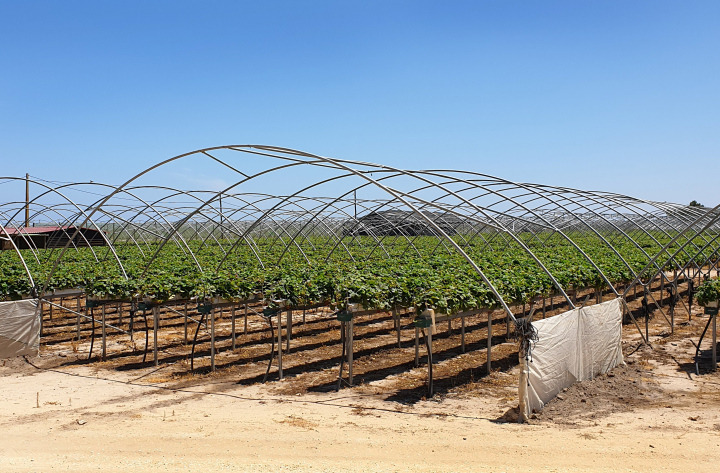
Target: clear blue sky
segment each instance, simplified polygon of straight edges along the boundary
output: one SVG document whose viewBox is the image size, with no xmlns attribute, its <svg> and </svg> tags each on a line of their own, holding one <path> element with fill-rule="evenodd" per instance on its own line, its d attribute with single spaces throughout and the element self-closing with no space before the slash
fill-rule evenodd
<svg viewBox="0 0 720 473">
<path fill-rule="evenodd" d="M 458 168 L 493 174 L 513 180 L 615 191 L 643 198 L 684 202 L 696 199 L 708 205 L 720 203 L 717 180 L 720 169 L 720 2 L 670 1 L 334 1 L 20 1 L 0 0 L 0 175 L 34 175 L 61 181 L 85 179 L 115 183 L 156 162 L 193 149 L 217 145 L 255 143 L 295 148 L 327 156 L 383 163 L 406 168 Z"/>
</svg>

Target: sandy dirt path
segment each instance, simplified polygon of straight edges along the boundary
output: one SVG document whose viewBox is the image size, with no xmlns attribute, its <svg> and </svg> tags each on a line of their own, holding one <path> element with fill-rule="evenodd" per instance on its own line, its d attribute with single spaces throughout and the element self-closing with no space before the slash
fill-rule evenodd
<svg viewBox="0 0 720 473">
<path fill-rule="evenodd" d="M 567 472 L 590 471 L 716 471 L 720 460 L 720 418 L 716 393 L 720 390 L 720 378 L 715 374 L 692 379 L 672 371 L 657 374 L 671 400 L 686 394 L 709 392 L 711 396 L 696 396 L 666 405 L 660 404 L 566 424 L 545 421 L 522 425 L 500 419 L 514 401 L 480 396 L 419 402 L 412 406 L 381 400 L 364 388 L 348 389 L 335 393 L 276 396 L 268 385 L 242 386 L 204 381 L 202 385 L 179 390 L 143 384 L 142 372 L 133 371 L 132 377 L 90 366 L 39 370 L 28 366 L 19 373 L 9 368 L 0 369 L 1 392 L 0 419 L 3 440 L 0 446 L 0 472 L 95 471 L 314 471 L 513 472 L 544 471 Z"/>
</svg>

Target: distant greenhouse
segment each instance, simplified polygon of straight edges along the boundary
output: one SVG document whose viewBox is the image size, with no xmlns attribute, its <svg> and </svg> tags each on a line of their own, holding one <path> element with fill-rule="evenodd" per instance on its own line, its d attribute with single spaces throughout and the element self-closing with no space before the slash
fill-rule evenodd
<svg viewBox="0 0 720 473">
<path fill-rule="evenodd" d="M 13 228 L 9 227 L 0 233 L 0 249 L 5 250 L 13 250 L 13 242 L 18 249 L 40 249 L 63 248 L 72 239 L 72 247 L 104 246 L 107 243 L 101 231 L 95 229 L 85 228 L 80 228 L 78 232 L 76 226 L 44 226 L 42 227 L 27 227 Z"/>
<path fill-rule="evenodd" d="M 412 211 L 404 210 L 387 210 L 369 213 L 347 224 L 344 233 L 349 236 L 441 236 L 434 226 L 435 225 L 448 235 L 454 235 L 465 222 L 459 216 L 448 213 L 427 211 L 420 212 L 422 216 Z"/>
</svg>

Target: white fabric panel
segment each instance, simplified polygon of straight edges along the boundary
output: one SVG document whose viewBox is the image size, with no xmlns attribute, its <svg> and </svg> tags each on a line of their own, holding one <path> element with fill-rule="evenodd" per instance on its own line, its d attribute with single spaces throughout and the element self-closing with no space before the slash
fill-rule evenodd
<svg viewBox="0 0 720 473">
<path fill-rule="evenodd" d="M 582 341 L 578 348 L 582 362 L 578 367 L 579 381 L 591 379 L 598 375 L 606 372 L 623 362 L 621 339 L 622 323 L 622 308 L 620 299 L 614 300 L 581 309 Z"/>
<path fill-rule="evenodd" d="M 599 374 L 604 373 L 623 362 L 621 343 L 622 315 L 620 298 L 615 300 L 581 309 L 575 309 L 553 317 L 532 323 L 537 330 L 539 339 L 533 346 L 531 360 L 525 365 L 521 359 L 522 369 L 527 372 L 522 374 L 519 390 L 522 413 L 527 418 L 533 411 L 539 411 L 563 389 L 578 381 L 590 379 Z"/>
<path fill-rule="evenodd" d="M 39 350 L 40 328 L 40 320 L 38 312 L 38 299 L 32 299 L 18 301 L 0 302 L 0 359 L 23 355 L 37 355 Z"/>
</svg>

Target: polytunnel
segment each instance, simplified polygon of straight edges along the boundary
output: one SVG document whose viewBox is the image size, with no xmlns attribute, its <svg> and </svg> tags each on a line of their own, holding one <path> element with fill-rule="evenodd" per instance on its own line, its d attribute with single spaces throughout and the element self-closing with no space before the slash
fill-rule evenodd
<svg viewBox="0 0 720 473">
<path fill-rule="evenodd" d="M 523 357 L 533 345 L 533 315 L 557 304 L 571 310 L 608 298 L 620 300 L 625 322 L 632 323 L 648 341 L 625 301 L 641 292 L 645 305 L 652 305 L 675 327 L 663 300 L 664 291 L 679 294 L 679 284 L 691 284 L 717 272 L 720 228 L 720 210 L 644 200 L 613 193 L 516 182 L 476 172 L 444 169 L 408 170 L 385 165 L 325 157 L 292 149 L 255 145 L 212 147 L 180 155 L 151 166 L 119 185 L 84 182 L 59 184 L 32 178 L 1 178 L 3 187 L 31 183 L 37 191 L 31 199 L 8 201 L 0 207 L 3 267 L 23 270 L 27 284 L 5 284 L 4 299 L 36 298 L 59 311 L 71 310 L 55 299 L 77 296 L 75 333 L 79 341 L 83 322 L 101 327 L 104 357 L 106 328 L 133 336 L 135 316 L 148 311 L 153 314 L 154 362 L 158 364 L 157 333 L 163 314 L 184 314 L 184 340 L 188 342 L 188 322 L 197 324 L 193 349 L 200 329 L 212 324 L 215 310 L 232 310 L 232 343 L 235 348 L 235 309 L 266 316 L 274 340 L 268 370 L 275 359 L 282 377 L 282 323 L 289 349 L 293 312 L 325 307 L 341 321 L 343 356 L 352 365 L 353 316 L 391 311 L 399 342 L 402 316 L 415 328 L 417 365 L 419 332 L 424 334 L 431 369 L 432 336 L 439 321 L 461 318 L 464 338 L 465 316 L 494 312 L 504 314 L 508 335 L 514 321 Z M 188 188 L 168 181 L 167 176 L 187 174 L 186 168 L 213 169 L 218 179 L 211 188 Z M 33 239 L 31 221 L 66 235 L 63 247 L 39 248 Z M 492 316 L 487 315 L 487 368 L 491 367 Z M 117 321 L 111 326 L 105 319 L 105 308 L 114 303 Z M 101 232 L 102 246 L 88 241 L 89 230 Z M 146 321 L 145 356 L 150 346 Z M 286 312 L 292 314 L 285 323 L 279 315 Z"/>
</svg>

